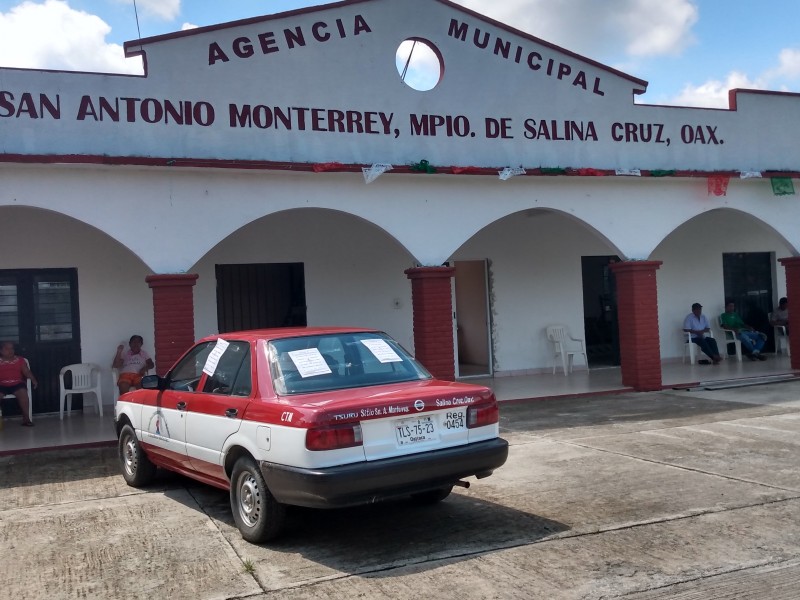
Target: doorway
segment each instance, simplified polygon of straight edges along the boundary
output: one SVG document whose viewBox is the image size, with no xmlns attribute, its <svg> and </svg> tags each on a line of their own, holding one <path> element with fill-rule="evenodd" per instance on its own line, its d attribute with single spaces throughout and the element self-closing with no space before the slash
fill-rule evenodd
<svg viewBox="0 0 800 600">
<path fill-rule="evenodd" d="M 242 264 L 216 265 L 218 329 L 220 333 L 253 329 L 280 327 L 303 326 L 307 325 L 304 272 L 304 263 L 259 263 L 257 264 Z"/>
<path fill-rule="evenodd" d="M 453 279 L 454 301 L 454 329 L 456 353 L 456 378 L 492 376 L 493 372 L 491 333 L 491 316 L 489 299 L 488 260 L 469 260 L 467 261 L 454 261 L 455 274 Z"/>
<path fill-rule="evenodd" d="M 60 395 L 59 376 L 61 368 L 67 365 L 81 362 L 77 269 L 36 269 L 0 270 L 0 340 L 14 342 L 18 354 L 28 359 L 39 384 L 38 388 L 33 390 L 32 405 L 34 414 L 58 412 Z M 17 403 L 6 401 L 3 406 L 3 414 L 19 415 L 19 409 Z M 76 395 L 72 405 L 73 410 L 82 409 L 82 396 Z"/>
<path fill-rule="evenodd" d="M 774 351 L 774 331 L 767 318 L 775 305 L 773 301 L 773 275 L 774 255 L 769 252 L 758 252 L 756 253 L 723 253 L 723 270 L 725 299 L 731 299 L 735 304 L 736 310 L 747 324 L 768 335 L 764 350 L 769 352 Z"/>
<path fill-rule="evenodd" d="M 605 256 L 581 256 L 584 316 L 587 356 L 589 367 L 620 366 L 620 359 L 616 289 L 614 277 L 609 265 L 621 261 L 615 254 Z"/>
</svg>

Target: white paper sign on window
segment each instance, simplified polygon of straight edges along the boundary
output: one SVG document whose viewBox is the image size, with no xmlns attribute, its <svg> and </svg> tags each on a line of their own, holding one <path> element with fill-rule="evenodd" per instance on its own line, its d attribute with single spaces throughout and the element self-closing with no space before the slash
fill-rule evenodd
<svg viewBox="0 0 800 600">
<path fill-rule="evenodd" d="M 361 340 L 362 344 L 366 346 L 375 357 L 382 363 L 401 362 L 402 360 L 386 341 L 382 339 L 369 339 L 365 340 Z"/>
<path fill-rule="evenodd" d="M 317 348 L 307 349 L 287 352 L 302 378 L 312 377 L 318 375 L 329 374 L 333 373 L 324 358 Z"/>
<path fill-rule="evenodd" d="M 206 361 L 203 369 L 203 373 L 212 376 L 216 370 L 219 361 L 222 355 L 228 347 L 229 343 L 222 339 L 218 339 L 214 348 L 209 355 Z"/>
</svg>

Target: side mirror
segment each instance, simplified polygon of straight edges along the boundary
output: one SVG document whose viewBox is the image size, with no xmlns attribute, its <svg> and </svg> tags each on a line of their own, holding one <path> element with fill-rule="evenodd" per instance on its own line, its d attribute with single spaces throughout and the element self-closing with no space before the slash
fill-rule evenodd
<svg viewBox="0 0 800 600">
<path fill-rule="evenodd" d="M 167 387 L 165 379 L 157 375 L 147 375 L 142 378 L 141 383 L 141 389 L 158 390 L 165 390 Z"/>
</svg>

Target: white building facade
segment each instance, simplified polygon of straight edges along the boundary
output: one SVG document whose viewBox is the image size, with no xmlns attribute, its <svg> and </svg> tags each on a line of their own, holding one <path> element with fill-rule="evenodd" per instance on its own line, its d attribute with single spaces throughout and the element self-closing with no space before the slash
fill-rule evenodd
<svg viewBox="0 0 800 600">
<path fill-rule="evenodd" d="M 0 68 L 0 214 L 6 227 L 0 262 L 0 337 L 14 340 L 44 384 L 33 400 L 35 413 L 57 411 L 57 370 L 73 361 L 110 365 L 117 344 L 141 333 L 162 374 L 195 338 L 223 330 L 295 324 L 372 326 L 394 335 L 439 376 L 530 374 L 551 368 L 553 357 L 543 331 L 548 324 L 562 323 L 590 344 L 589 366 L 621 363 L 623 383 L 642 390 L 660 386 L 660 361 L 683 356 L 682 321 L 696 300 L 713 322 L 731 296 L 747 319 L 758 319 L 800 284 L 795 258 L 800 242 L 800 212 L 789 187 L 800 171 L 800 97 L 794 94 L 734 90 L 727 111 L 634 104 L 646 83 L 443 0 L 351 0 L 329 5 L 130 42 L 125 52 L 145 61 L 145 77 Z M 408 39 L 432 48 L 440 75 L 434 89 L 419 91 L 403 82 L 395 65 L 396 49 Z M 383 164 L 393 167 L 368 184 L 362 169 Z"/>
</svg>

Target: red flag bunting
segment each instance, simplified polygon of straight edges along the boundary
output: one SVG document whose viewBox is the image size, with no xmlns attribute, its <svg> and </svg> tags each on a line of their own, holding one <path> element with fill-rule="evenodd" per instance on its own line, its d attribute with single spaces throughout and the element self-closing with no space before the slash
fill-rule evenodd
<svg viewBox="0 0 800 600">
<path fill-rule="evenodd" d="M 582 168 L 578 170 L 578 174 L 582 176 L 603 176 L 604 174 L 603 172 L 597 169 L 589 168 Z"/>
<path fill-rule="evenodd" d="M 328 163 L 318 163 L 313 165 L 313 172 L 322 172 L 334 170 L 344 167 L 341 163 L 335 162 L 330 162 Z"/>
<path fill-rule="evenodd" d="M 728 185 L 730 180 L 730 176 L 715 175 L 713 176 L 709 176 L 707 182 L 709 195 L 720 196 L 726 196 Z"/>
<path fill-rule="evenodd" d="M 453 174 L 462 174 L 477 173 L 481 170 L 479 167 L 473 166 L 455 167 L 450 168 Z"/>
</svg>

